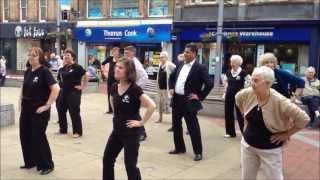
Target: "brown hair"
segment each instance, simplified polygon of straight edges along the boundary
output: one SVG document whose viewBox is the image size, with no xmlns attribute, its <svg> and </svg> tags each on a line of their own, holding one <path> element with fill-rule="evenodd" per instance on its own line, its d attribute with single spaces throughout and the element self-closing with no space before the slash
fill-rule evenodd
<svg viewBox="0 0 320 180">
<path fill-rule="evenodd" d="M 73 61 L 76 61 L 76 55 L 74 51 L 72 49 L 68 48 L 64 50 L 64 53 L 67 53 L 71 54 L 71 55 L 73 59 Z"/>
<path fill-rule="evenodd" d="M 134 83 L 136 82 L 136 78 L 137 78 L 135 65 L 133 61 L 129 60 L 125 59 L 127 58 L 123 58 L 117 63 L 121 63 L 124 67 L 126 72 L 126 80 L 130 83 Z"/>
<path fill-rule="evenodd" d="M 134 46 L 130 45 L 126 47 L 125 46 L 124 50 L 128 50 L 132 52 L 136 53 L 136 48 Z"/>
<path fill-rule="evenodd" d="M 44 58 L 44 54 L 43 50 L 39 47 L 31 47 L 28 52 L 28 53 L 33 54 L 39 57 L 39 63 L 42 65 L 44 65 L 46 60 Z M 29 61 L 27 64 L 28 67 L 28 63 L 30 67 Z"/>
</svg>

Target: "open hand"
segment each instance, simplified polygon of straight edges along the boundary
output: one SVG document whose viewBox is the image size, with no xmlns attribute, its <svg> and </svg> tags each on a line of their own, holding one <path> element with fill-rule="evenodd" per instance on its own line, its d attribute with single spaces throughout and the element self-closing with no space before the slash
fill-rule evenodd
<svg viewBox="0 0 320 180">
<path fill-rule="evenodd" d="M 277 144 L 277 145 L 281 143 L 282 142 L 284 142 L 290 139 L 288 138 L 290 137 L 288 133 L 286 132 L 280 132 L 282 133 L 277 133 L 271 136 L 271 139 L 270 137 L 271 142 Z"/>
<path fill-rule="evenodd" d="M 193 100 L 199 100 L 199 98 L 197 94 L 192 93 L 188 95 L 188 99 L 191 100 L 195 99 Z"/>
<path fill-rule="evenodd" d="M 46 111 L 51 107 L 48 105 L 42 105 L 44 106 L 40 106 L 36 111 L 36 113 L 40 114 L 45 111 Z"/>
<path fill-rule="evenodd" d="M 128 120 L 126 124 L 128 128 L 141 127 L 143 124 L 141 121 L 135 120 Z"/>
</svg>

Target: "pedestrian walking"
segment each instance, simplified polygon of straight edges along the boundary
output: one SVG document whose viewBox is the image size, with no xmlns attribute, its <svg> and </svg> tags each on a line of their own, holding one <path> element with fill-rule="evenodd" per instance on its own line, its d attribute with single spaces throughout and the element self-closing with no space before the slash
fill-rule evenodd
<svg viewBox="0 0 320 180">
<path fill-rule="evenodd" d="M 142 63 L 137 59 L 136 54 L 136 48 L 133 46 L 126 46 L 124 50 L 124 57 L 129 60 L 132 60 L 134 63 L 137 75 L 137 77 L 136 84 L 142 88 L 143 89 L 146 85 L 148 80 L 148 76 L 144 68 L 143 67 Z M 141 129 L 141 132 L 140 141 L 144 141 L 147 137 L 146 131 L 144 125 Z"/>
<path fill-rule="evenodd" d="M 5 83 L 6 77 L 6 60 L 4 56 L 1 56 L 0 61 L 0 87 L 3 87 Z"/>
<path fill-rule="evenodd" d="M 104 152 L 103 161 L 103 180 L 114 180 L 114 164 L 118 155 L 123 147 L 124 151 L 124 158 L 127 175 L 129 180 L 142 180 L 139 168 L 137 166 L 139 147 L 140 129 L 149 119 L 153 113 L 156 107 L 154 102 L 144 93 L 140 86 L 135 83 L 137 75 L 136 74 L 134 62 L 130 60 L 122 60 L 117 63 L 115 69 L 115 78 L 120 82 L 112 84 L 111 91 L 111 102 L 114 111 L 113 116 L 113 130 L 110 135 Z M 139 113 L 141 105 L 147 108 L 143 117 L 141 117 Z"/>
<path fill-rule="evenodd" d="M 63 62 L 64 66 L 58 71 L 58 79 L 61 90 L 57 102 L 57 108 L 59 120 L 59 130 L 58 134 L 67 134 L 68 125 L 67 122 L 67 111 L 69 111 L 72 123 L 73 133 L 73 138 L 80 138 L 83 134 L 82 126 L 82 122 L 80 114 L 80 110 L 81 98 L 82 90 L 86 87 L 88 79 L 86 72 L 83 67 L 76 63 L 76 55 L 72 49 L 67 49 L 64 51 Z"/>
<path fill-rule="evenodd" d="M 24 162 L 24 165 L 19 168 L 24 169 L 30 169 L 36 166 L 41 175 L 49 174 L 54 168 L 54 164 L 49 144 L 46 135 L 46 130 L 50 116 L 50 107 L 57 97 L 60 89 L 54 78 L 48 68 L 44 66 L 44 55 L 42 50 L 38 47 L 32 47 L 28 52 L 28 61 L 30 66 L 27 69 L 24 75 L 21 100 L 20 129 L 20 138 Z"/>
<path fill-rule="evenodd" d="M 155 122 L 157 123 L 161 123 L 163 119 L 162 117 L 164 112 L 168 113 L 170 107 L 169 107 L 171 96 L 169 92 L 169 77 L 176 67 L 168 58 L 168 53 L 165 51 L 164 51 L 160 53 L 160 59 L 159 70 L 157 74 L 157 86 L 158 92 L 159 98 L 158 96 L 159 102 L 159 119 Z"/>
<path fill-rule="evenodd" d="M 104 74 L 107 79 L 107 85 L 108 103 L 108 109 L 107 113 L 110 114 L 113 112 L 112 105 L 111 107 L 110 100 L 110 93 L 111 89 L 110 89 L 112 85 L 113 84 L 117 81 L 116 80 L 114 76 L 114 69 L 117 62 L 119 61 L 120 57 L 120 49 L 118 46 L 114 46 L 112 49 L 112 56 L 108 57 L 102 64 L 104 65 Z"/>
<path fill-rule="evenodd" d="M 247 83 L 250 82 L 250 75 L 247 74 L 241 67 L 243 60 L 241 56 L 237 55 L 232 55 L 230 59 L 230 61 L 231 69 L 226 72 L 226 78 L 224 82 L 225 90 L 225 108 L 224 106 L 225 114 L 225 128 L 226 134 L 223 136 L 226 138 L 231 138 L 236 137 L 235 125 L 234 120 L 235 122 L 234 113 L 234 108 L 236 111 L 236 115 L 240 130 L 243 132 L 243 118 L 241 113 L 237 107 L 235 107 L 235 96 L 237 92 L 244 88 L 245 84 L 249 84 Z"/>
<path fill-rule="evenodd" d="M 283 144 L 289 140 L 290 136 L 303 129 L 309 120 L 308 115 L 295 104 L 275 90 L 271 88 L 272 85 L 275 79 L 274 72 L 271 68 L 263 66 L 253 69 L 251 87 L 244 89 L 237 93 L 236 98 L 236 103 L 240 110 L 244 115 L 245 123 L 243 135 L 241 142 L 241 149 L 242 179 L 244 180 L 257 178 L 257 173 L 260 171 L 266 179 L 280 180 L 284 179 L 283 174 L 282 154 L 283 148 Z"/>
<path fill-rule="evenodd" d="M 182 118 L 184 118 L 190 135 L 194 153 L 195 154 L 194 161 L 202 160 L 202 144 L 200 128 L 197 116 L 198 111 L 202 108 L 201 101 L 203 101 L 209 93 L 213 87 L 213 83 L 210 78 L 208 73 L 208 69 L 197 61 L 197 46 L 193 43 L 191 43 L 186 45 L 184 52 L 184 62 L 180 62 L 170 77 L 170 91 L 173 96 L 172 103 L 172 113 L 173 129 L 175 149 L 169 152 L 169 154 L 178 154 L 185 153 L 186 151 L 185 145 L 183 137 L 182 122 Z"/>
</svg>

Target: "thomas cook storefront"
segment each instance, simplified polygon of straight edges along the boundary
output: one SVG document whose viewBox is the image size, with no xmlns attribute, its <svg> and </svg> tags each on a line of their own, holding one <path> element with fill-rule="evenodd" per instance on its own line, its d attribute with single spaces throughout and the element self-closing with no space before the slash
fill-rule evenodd
<svg viewBox="0 0 320 180">
<path fill-rule="evenodd" d="M 162 50 L 167 50 L 171 58 L 172 51 L 171 36 L 172 20 L 168 20 L 129 20 L 107 21 L 79 21 L 75 30 L 75 37 L 78 41 L 78 62 L 86 67 L 88 63 L 88 56 L 93 56 L 102 62 L 109 56 L 112 46 L 116 45 L 120 46 L 122 52 L 125 46 L 130 45 L 134 45 L 137 49 L 137 56 L 146 68 L 148 73 L 152 77 L 154 77 L 159 63 L 159 55 Z"/>
</svg>

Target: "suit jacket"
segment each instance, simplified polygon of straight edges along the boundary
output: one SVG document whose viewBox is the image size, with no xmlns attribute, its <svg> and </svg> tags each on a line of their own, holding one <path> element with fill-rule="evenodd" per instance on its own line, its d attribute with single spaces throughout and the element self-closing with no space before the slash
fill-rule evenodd
<svg viewBox="0 0 320 180">
<path fill-rule="evenodd" d="M 207 96 L 210 92 L 213 87 L 213 82 L 210 78 L 209 76 L 207 67 L 201 64 L 196 60 L 193 65 L 190 71 L 186 80 L 185 86 L 184 88 L 185 96 L 187 96 L 192 93 L 197 94 L 199 98 L 199 100 L 187 100 L 187 102 L 186 106 L 188 110 L 188 111 L 193 112 L 198 111 L 203 108 L 200 101 L 203 101 Z M 173 72 L 170 77 L 169 86 L 170 89 L 175 89 L 175 86 L 179 75 L 182 68 L 184 64 L 184 62 L 180 62 L 177 66 L 177 67 Z M 174 101 L 172 105 L 174 106 Z"/>
</svg>

